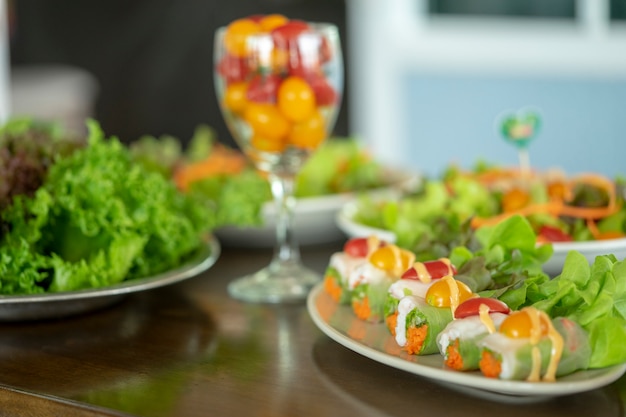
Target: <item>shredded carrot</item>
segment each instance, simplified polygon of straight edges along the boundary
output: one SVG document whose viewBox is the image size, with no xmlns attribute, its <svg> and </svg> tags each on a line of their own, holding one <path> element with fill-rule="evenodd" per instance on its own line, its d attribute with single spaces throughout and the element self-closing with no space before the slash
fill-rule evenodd
<svg viewBox="0 0 626 417">
<path fill-rule="evenodd" d="M 342 288 L 331 275 L 327 275 L 324 279 L 324 288 L 325 292 L 329 294 L 334 301 L 339 302 L 342 292 Z"/>
<path fill-rule="evenodd" d="M 428 334 L 428 325 L 424 325 L 417 327 L 410 327 L 407 331 L 407 343 L 404 349 L 407 353 L 412 354 L 419 354 L 421 351 L 426 338 Z"/>
<path fill-rule="evenodd" d="M 453 369 L 458 370 L 463 370 L 464 366 L 463 359 L 459 351 L 459 343 L 460 345 L 459 339 L 455 339 L 453 343 L 449 344 L 446 351 L 445 365 Z"/>
<path fill-rule="evenodd" d="M 365 297 L 361 300 L 353 300 L 352 305 L 353 310 L 355 314 L 359 319 L 366 320 L 370 317 L 371 313 L 371 309 L 369 303 L 369 297 Z"/>
<path fill-rule="evenodd" d="M 237 151 L 217 144 L 206 159 L 197 162 L 184 165 L 178 168 L 174 174 L 174 181 L 178 188 L 183 191 L 187 191 L 192 182 L 222 174 L 236 174 L 241 172 L 246 167 L 247 161 L 244 155 Z"/>
<path fill-rule="evenodd" d="M 394 311 L 394 313 L 386 317 L 385 320 L 386 325 L 390 332 L 393 337 L 395 337 L 398 313 Z"/>
<path fill-rule="evenodd" d="M 491 378 L 496 378 L 500 376 L 501 370 L 501 363 L 496 356 L 491 352 L 487 350 L 483 350 L 479 364 L 480 369 L 484 376 Z"/>
<path fill-rule="evenodd" d="M 558 195 L 552 197 L 557 197 L 547 203 L 531 204 L 491 217 L 487 218 L 474 217 L 471 222 L 473 228 L 496 224 L 511 216 L 516 215 L 528 216 L 534 214 L 543 213 L 550 214 L 556 217 L 565 216 L 579 218 L 587 220 L 594 220 L 603 218 L 615 213 L 621 209 L 621 205 L 618 203 L 614 183 L 609 179 L 603 176 L 591 173 L 579 175 L 564 185 L 565 189 Z M 581 184 L 587 184 L 602 189 L 607 193 L 609 201 L 605 207 L 578 207 L 567 204 L 573 194 L 571 191 L 575 186 Z M 493 182 L 497 174 L 506 171 L 494 171 L 489 179 Z"/>
</svg>

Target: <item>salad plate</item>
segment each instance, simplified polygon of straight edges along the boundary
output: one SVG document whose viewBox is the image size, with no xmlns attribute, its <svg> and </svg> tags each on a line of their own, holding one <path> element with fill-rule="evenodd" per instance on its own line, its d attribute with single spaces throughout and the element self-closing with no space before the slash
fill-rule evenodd
<svg viewBox="0 0 626 417">
<path fill-rule="evenodd" d="M 594 261 L 596 256 L 611 254 L 615 255 L 617 259 L 621 260 L 626 258 L 626 238 L 617 238 L 619 239 L 579 242 L 553 242 L 553 255 L 543 266 L 543 271 L 552 276 L 560 274 L 567 254 L 571 251 L 577 251 L 584 255 L 591 264 Z M 373 235 L 395 244 L 396 238 L 395 232 L 362 224 L 356 221 L 355 217 L 358 211 L 358 206 L 357 202 L 348 202 L 337 212 L 335 220 L 338 227 L 348 238 L 359 237 L 365 237 Z"/>
<path fill-rule="evenodd" d="M 76 291 L 23 295 L 0 296 L 0 320 L 4 322 L 49 319 L 60 318 L 96 310 L 113 304 L 129 294 L 152 289 L 176 283 L 195 276 L 209 269 L 219 258 L 221 251 L 220 243 L 215 236 L 209 236 L 206 242 L 193 257 L 179 267 L 154 276 L 125 281 L 115 285 L 94 289 L 88 289 Z"/>
<path fill-rule="evenodd" d="M 343 238 L 344 234 L 337 224 L 335 219 L 339 211 L 347 204 L 355 200 L 359 195 L 366 194 L 373 198 L 396 198 L 416 187 L 419 182 L 419 175 L 407 172 L 388 170 L 386 176 L 389 180 L 388 185 L 360 192 L 354 192 L 302 198 L 297 199 L 294 214 L 294 231 L 296 238 L 301 245 L 311 245 L 336 241 Z M 241 227 L 231 226 L 221 227 L 214 232 L 224 246 L 270 248 L 274 246 L 277 214 L 274 202 L 266 202 L 262 209 L 263 224 L 259 227 Z"/>
<path fill-rule="evenodd" d="M 460 372 L 445 367 L 442 356 L 437 354 L 421 356 L 406 354 L 397 344 L 389 332 L 384 323 L 370 323 L 356 318 L 349 306 L 339 305 L 323 291 L 322 284 L 318 284 L 310 293 L 307 300 L 307 309 L 313 321 L 322 332 L 341 345 L 372 360 L 419 376 L 428 378 L 437 383 L 475 391 L 479 393 L 503 395 L 512 398 L 545 398 L 568 395 L 592 390 L 608 385 L 622 376 L 626 370 L 626 364 L 599 369 L 579 371 L 559 378 L 554 382 L 542 382 L 508 381 L 484 377 L 480 372 Z"/>
</svg>

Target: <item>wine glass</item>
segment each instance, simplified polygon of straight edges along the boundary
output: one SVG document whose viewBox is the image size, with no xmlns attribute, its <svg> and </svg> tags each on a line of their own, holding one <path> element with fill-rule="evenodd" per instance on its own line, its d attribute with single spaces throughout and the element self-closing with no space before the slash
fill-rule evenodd
<svg viewBox="0 0 626 417">
<path fill-rule="evenodd" d="M 274 303 L 302 301 L 314 285 L 321 281 L 320 275 L 302 264 L 299 248 L 294 235 L 293 224 L 295 201 L 294 192 L 295 178 L 308 158 L 327 137 L 334 125 L 339 107 L 343 85 L 343 66 L 339 34 L 335 25 L 324 23 L 311 23 L 269 14 L 265 19 L 241 18 L 216 31 L 214 54 L 214 80 L 221 111 L 235 140 L 260 173 L 268 178 L 278 214 L 276 228 L 276 244 L 271 262 L 265 268 L 230 282 L 228 289 L 230 296 L 244 301 Z"/>
</svg>

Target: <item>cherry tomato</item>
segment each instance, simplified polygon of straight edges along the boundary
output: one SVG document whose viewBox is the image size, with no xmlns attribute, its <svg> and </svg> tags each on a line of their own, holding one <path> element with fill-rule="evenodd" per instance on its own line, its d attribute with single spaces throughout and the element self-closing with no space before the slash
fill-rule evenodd
<svg viewBox="0 0 626 417">
<path fill-rule="evenodd" d="M 436 307 L 450 307 L 451 303 L 451 296 L 450 285 L 447 279 L 439 279 L 432 284 L 427 291 L 425 298 L 427 303 Z M 462 303 L 474 295 L 467 285 L 462 282 L 457 280 L 453 280 L 453 285 L 457 284 L 459 295 L 458 305 Z"/>
<path fill-rule="evenodd" d="M 289 143 L 297 147 L 304 149 L 316 149 L 325 139 L 327 135 L 326 130 L 326 123 L 323 116 L 319 111 L 315 110 L 310 118 L 298 123 L 294 123 L 288 137 Z"/>
<path fill-rule="evenodd" d="M 319 56 L 318 52 L 311 53 L 306 49 L 302 48 L 310 48 L 311 42 L 299 42 L 298 38 L 307 32 L 310 32 L 311 28 L 307 23 L 299 20 L 290 20 L 289 22 L 272 30 L 271 35 L 276 49 L 287 52 L 287 59 L 283 68 L 288 74 L 301 76 L 311 71 L 320 69 Z"/>
<path fill-rule="evenodd" d="M 344 245 L 343 251 L 347 254 L 353 257 L 357 257 L 361 258 L 367 256 L 369 251 L 368 238 L 353 238 L 348 240 Z"/>
<path fill-rule="evenodd" d="M 272 30 L 285 25 L 289 20 L 288 18 L 280 14 L 271 14 L 265 16 L 261 18 L 258 22 L 262 30 L 267 32 L 271 32 Z"/>
<path fill-rule="evenodd" d="M 260 151 L 269 152 L 283 152 L 287 144 L 285 140 L 281 138 L 272 139 L 255 134 L 252 137 L 250 143 L 251 146 Z"/>
<path fill-rule="evenodd" d="M 236 82 L 227 86 L 224 93 L 223 104 L 225 108 L 235 113 L 239 114 L 243 112 L 247 104 L 246 94 L 248 87 L 248 83 L 244 82 Z"/>
<path fill-rule="evenodd" d="M 530 195 L 525 191 L 518 188 L 513 188 L 505 193 L 502 200 L 502 208 L 505 213 L 517 210 L 524 207 L 529 203 L 530 199 Z"/>
<path fill-rule="evenodd" d="M 223 77 L 224 81 L 227 85 L 234 82 L 241 82 L 246 80 L 250 72 L 250 69 L 245 58 L 241 58 L 230 54 L 225 54 L 220 60 L 217 66 L 217 72 Z"/>
<path fill-rule="evenodd" d="M 394 245 L 385 245 L 372 252 L 369 258 L 369 262 L 378 268 L 389 272 L 393 272 L 397 269 L 406 270 L 413 261 L 415 256 L 410 252 L 408 250 L 402 249 Z"/>
<path fill-rule="evenodd" d="M 283 81 L 278 90 L 278 106 L 282 113 L 289 119 L 295 122 L 300 122 L 310 118 L 315 110 L 315 99 L 313 91 L 306 81 L 299 77 L 290 76 Z"/>
<path fill-rule="evenodd" d="M 431 279 L 438 279 L 444 276 L 449 275 L 455 275 L 457 271 L 453 264 L 448 265 L 448 263 L 441 260 L 432 260 L 430 261 L 422 262 L 422 264 L 430 276 Z M 414 264 L 403 274 L 401 278 L 407 279 L 422 280 Z"/>
<path fill-rule="evenodd" d="M 321 41 L 320 50 L 320 62 L 323 63 L 329 62 L 332 58 L 334 53 L 328 38 L 324 37 L 323 37 Z"/>
<path fill-rule="evenodd" d="M 238 19 L 230 23 L 227 27 L 224 36 L 224 45 L 229 54 L 239 57 L 244 57 L 248 54 L 247 43 L 247 38 L 251 35 L 261 32 L 261 28 L 259 24 L 250 19 L 244 19 Z"/>
<path fill-rule="evenodd" d="M 544 242 L 569 242 L 573 241 L 573 237 L 556 227 L 544 225 L 540 229 L 538 235 L 538 240 Z"/>
<path fill-rule="evenodd" d="M 257 103 L 276 103 L 277 93 L 282 80 L 278 75 L 272 74 L 265 75 L 257 74 L 249 82 L 246 96 L 249 101 Z"/>
<path fill-rule="evenodd" d="M 480 305 L 484 304 L 489 308 L 489 312 L 496 312 L 506 314 L 510 314 L 510 308 L 503 302 L 497 299 L 482 297 L 468 299 L 458 305 L 457 309 L 455 310 L 454 317 L 458 319 L 476 315 L 479 315 L 479 311 Z"/>
<path fill-rule="evenodd" d="M 502 323 L 499 329 L 499 332 L 504 334 L 508 337 L 513 338 L 529 338 L 531 335 L 532 325 L 532 321 L 527 310 L 520 310 L 511 313 Z M 548 332 L 549 326 L 545 315 L 540 315 L 540 334 L 545 336 Z"/>
<path fill-rule="evenodd" d="M 301 20 L 293 19 L 280 26 L 274 28 L 271 32 L 272 37 L 276 46 L 280 48 L 287 49 L 292 48 L 298 36 L 311 29 L 308 23 Z"/>
<path fill-rule="evenodd" d="M 255 135 L 271 140 L 281 140 L 285 139 L 290 129 L 290 124 L 286 118 L 282 115 L 275 105 L 269 104 L 249 103 L 244 114 L 244 118 L 249 124 Z"/>
<path fill-rule="evenodd" d="M 319 74 L 313 74 L 306 78 L 314 92 L 315 97 L 317 106 L 327 106 L 336 104 L 338 100 L 338 95 L 334 88 L 330 84 L 324 76 Z"/>
<path fill-rule="evenodd" d="M 560 200 L 569 200 L 571 196 L 571 193 L 564 181 L 551 181 L 547 186 L 547 192 L 549 197 Z"/>
<path fill-rule="evenodd" d="M 266 16 L 262 14 L 254 14 L 256 15 L 251 15 L 246 18 L 250 20 L 251 20 L 256 23 L 258 23 Z"/>
</svg>

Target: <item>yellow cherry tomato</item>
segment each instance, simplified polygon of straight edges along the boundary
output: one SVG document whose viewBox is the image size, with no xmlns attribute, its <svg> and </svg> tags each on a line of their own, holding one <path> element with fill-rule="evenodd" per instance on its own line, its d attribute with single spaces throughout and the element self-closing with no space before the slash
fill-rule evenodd
<svg viewBox="0 0 626 417">
<path fill-rule="evenodd" d="M 259 24 L 250 19 L 239 19 L 230 23 L 227 27 L 224 36 L 224 45 L 227 51 L 231 54 L 238 57 L 245 57 L 247 54 L 247 39 L 250 35 L 261 32 L 261 28 Z"/>
<path fill-rule="evenodd" d="M 298 123 L 294 123 L 288 138 L 291 145 L 305 149 L 315 149 L 326 139 L 326 130 L 324 117 L 322 115 L 319 111 L 315 110 L 313 114 L 310 118 Z"/>
<path fill-rule="evenodd" d="M 254 134 L 271 140 L 285 140 L 291 127 L 289 121 L 285 118 L 274 104 L 258 103 L 249 103 L 244 112 L 244 118 L 253 130 Z"/>
<path fill-rule="evenodd" d="M 260 19 L 259 24 L 263 31 L 269 32 L 278 27 L 282 26 L 288 22 L 288 18 L 280 14 L 270 14 Z"/>
<path fill-rule="evenodd" d="M 243 113 L 247 104 L 246 93 L 248 86 L 248 82 L 234 82 L 226 87 L 224 94 L 223 103 L 224 107 L 229 110 L 235 113 L 239 114 Z"/>
<path fill-rule="evenodd" d="M 395 245 L 386 245 L 377 249 L 370 255 L 369 260 L 370 263 L 378 268 L 391 273 L 396 273 L 399 271 L 405 271 L 413 262 L 415 258 L 411 252 L 400 248 Z"/>
<path fill-rule="evenodd" d="M 267 152 L 283 152 L 286 146 L 286 141 L 282 139 L 270 139 L 256 134 L 251 137 L 250 145 L 257 150 Z"/>
<path fill-rule="evenodd" d="M 425 297 L 427 303 L 436 307 L 451 307 L 451 302 L 450 298 L 451 296 L 450 285 L 446 279 L 439 279 L 430 286 Z M 456 280 L 452 280 L 452 285 L 457 285 L 459 292 L 459 297 L 458 304 L 460 304 L 473 296 L 471 289 L 467 285 L 460 281 Z"/>
<path fill-rule="evenodd" d="M 532 321 L 527 311 L 522 310 L 511 313 L 502 323 L 499 329 L 499 332 L 504 334 L 508 337 L 513 338 L 529 338 L 531 335 Z M 546 321 L 545 316 L 541 315 L 540 318 L 540 334 L 545 335 L 548 333 L 549 325 Z"/>
<path fill-rule="evenodd" d="M 278 90 L 277 100 L 278 106 L 282 113 L 289 119 L 295 122 L 300 122 L 305 120 L 310 117 L 315 109 L 315 95 L 309 84 L 302 78 L 295 76 L 289 76 L 281 84 Z"/>
<path fill-rule="evenodd" d="M 524 190 L 517 188 L 513 188 L 504 194 L 502 201 L 503 212 L 509 212 L 517 210 L 522 208 L 526 206 L 530 201 L 530 197 L 529 193 Z"/>
</svg>

